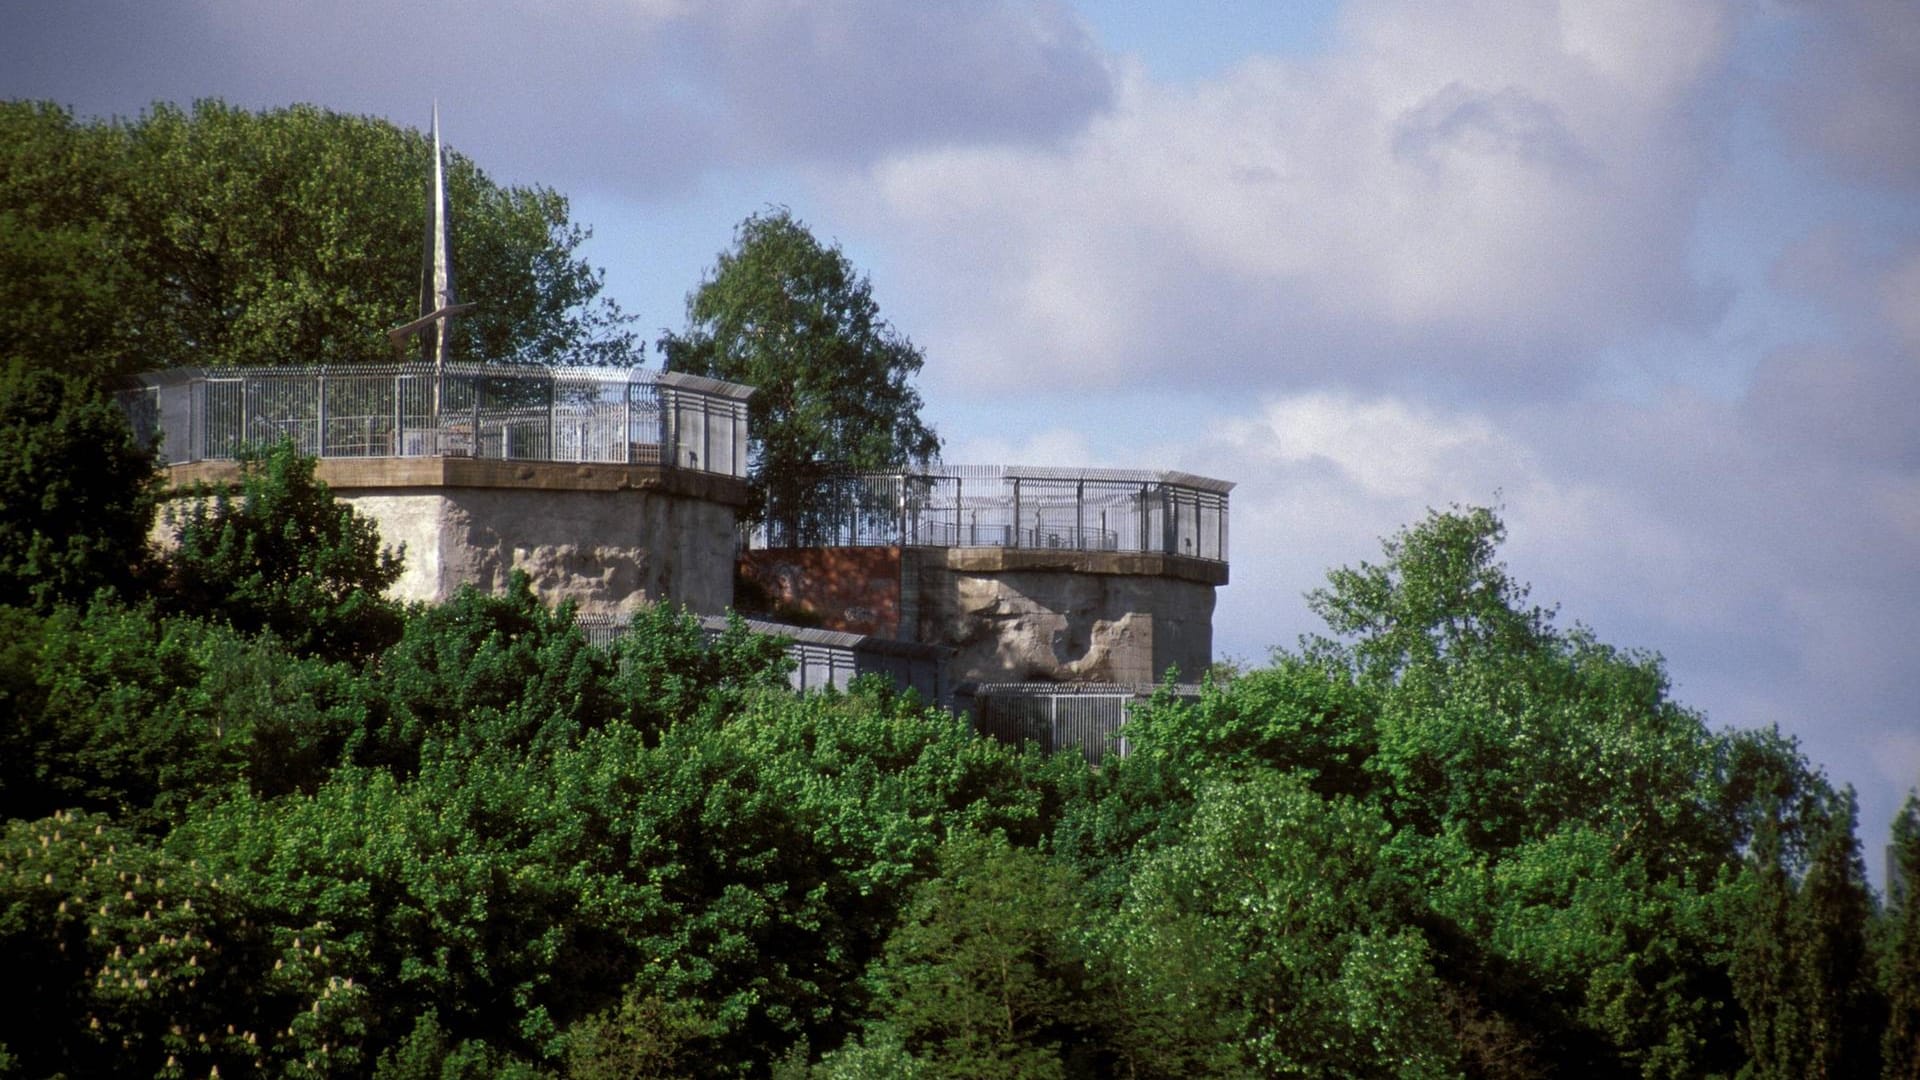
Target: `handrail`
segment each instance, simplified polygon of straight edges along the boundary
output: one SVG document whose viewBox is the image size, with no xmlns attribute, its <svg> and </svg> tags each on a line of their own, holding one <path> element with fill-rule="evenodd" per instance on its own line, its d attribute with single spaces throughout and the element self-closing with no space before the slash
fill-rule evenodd
<svg viewBox="0 0 1920 1080">
<path fill-rule="evenodd" d="M 747 474 L 748 401 L 752 387 L 648 369 L 459 364 L 444 366 L 404 363 L 374 365 L 172 369 L 133 376 L 119 395 L 139 436 L 158 439 L 168 463 L 229 459 L 266 444 L 289 438 L 304 452 L 321 458 L 462 456 L 537 461 L 642 463 L 743 477 Z"/>
<path fill-rule="evenodd" d="M 941 464 L 924 471 L 838 473 L 821 476 L 788 503 L 800 512 L 763 524 L 746 537 L 748 547 L 880 546 L 995 547 L 1176 555 L 1223 563 L 1228 557 L 1228 496 L 1233 483 L 1176 471 L 1125 469 L 1075 469 Z"/>
</svg>

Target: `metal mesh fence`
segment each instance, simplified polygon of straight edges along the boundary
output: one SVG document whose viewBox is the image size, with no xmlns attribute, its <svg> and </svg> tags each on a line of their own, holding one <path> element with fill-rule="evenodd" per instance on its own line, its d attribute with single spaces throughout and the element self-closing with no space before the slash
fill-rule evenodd
<svg viewBox="0 0 1920 1080">
<path fill-rule="evenodd" d="M 343 368 L 316 367 L 183 370 L 144 375 L 120 396 L 138 435 L 160 437 L 162 454 L 171 463 L 227 458 L 287 439 L 306 453 L 320 458 L 462 456 L 511 460 L 663 464 L 745 477 L 749 387 L 643 370 L 475 367 L 396 365 Z"/>
<path fill-rule="evenodd" d="M 1132 709 L 1162 688 L 1157 686 L 1019 683 L 978 685 L 971 690 L 975 731 L 1013 745 L 1034 745 L 1046 751 L 1078 750 L 1089 763 L 1098 765 L 1109 752 L 1124 758 L 1129 749 L 1122 731 Z M 1172 690 L 1177 698 L 1194 699 L 1201 693 L 1198 685 L 1181 685 Z"/>
<path fill-rule="evenodd" d="M 944 466 L 938 473 L 852 474 L 823 477 L 813 486 L 805 537 L 770 535 L 764 530 L 751 539 L 755 546 L 854 546 L 877 545 L 978 546 L 1176 554 L 1214 561 L 1228 560 L 1228 483 L 1183 473 L 1124 470 L 1042 470 L 1014 467 Z"/>
</svg>

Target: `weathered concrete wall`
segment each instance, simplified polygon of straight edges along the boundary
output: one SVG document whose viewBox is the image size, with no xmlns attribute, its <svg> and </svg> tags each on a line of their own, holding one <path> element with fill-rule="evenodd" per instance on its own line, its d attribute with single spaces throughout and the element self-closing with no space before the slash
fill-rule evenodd
<svg viewBox="0 0 1920 1080">
<path fill-rule="evenodd" d="M 769 612 L 783 617 L 807 619 L 828 630 L 890 638 L 900 638 L 901 548 L 896 547 L 837 547 L 770 549 L 743 552 L 738 562 L 741 579 L 754 585 L 771 605 Z"/>
<path fill-rule="evenodd" d="M 639 607 L 664 599 L 682 603 L 701 613 L 719 613 L 733 605 L 736 509 L 745 501 L 745 484 L 731 478 L 649 466 L 507 462 L 450 458 L 323 459 L 316 470 L 340 500 L 375 522 L 388 546 L 404 546 L 405 569 L 392 594 L 406 600 L 444 600 L 465 583 L 490 592 L 503 590 L 513 569 L 527 572 L 537 595 L 551 603 L 574 599 L 583 614 L 626 616 Z M 172 481 L 183 486 L 197 480 L 228 483 L 238 474 L 232 463 L 203 463 L 173 469 Z"/>
<path fill-rule="evenodd" d="M 951 676 L 956 681 L 1006 682 L 1037 681 L 1153 683 L 1175 666 L 1184 678 L 1195 678 L 1211 664 L 1211 627 L 1216 585 L 1225 583 L 1225 566 L 1174 557 L 1080 552 L 1065 554 L 982 548 L 934 549 L 910 549 L 903 568 L 914 603 L 918 639 L 956 649 Z"/>
<path fill-rule="evenodd" d="M 397 491 L 340 491 L 340 499 L 376 522 L 386 542 L 405 545 L 406 569 L 392 592 L 408 600 L 444 600 L 465 583 L 486 591 L 504 591 L 512 570 L 526 571 L 536 595 L 551 603 L 573 599 L 585 614 L 627 615 L 647 604 L 668 598 L 704 613 L 720 613 L 732 604 L 734 517 L 731 508 L 653 492 L 631 491 L 620 493 L 470 489 L 406 489 Z"/>
<path fill-rule="evenodd" d="M 741 558 L 741 574 L 790 614 L 801 612 L 833 630 L 894 637 L 955 650 L 948 674 L 954 682 L 1070 682 L 1155 683 L 1173 666 L 1186 678 L 1197 678 L 1211 663 L 1211 624 L 1216 588 L 1228 579 L 1224 563 L 1157 554 L 982 548 L 901 547 L 841 547 L 748 552 Z"/>
</svg>

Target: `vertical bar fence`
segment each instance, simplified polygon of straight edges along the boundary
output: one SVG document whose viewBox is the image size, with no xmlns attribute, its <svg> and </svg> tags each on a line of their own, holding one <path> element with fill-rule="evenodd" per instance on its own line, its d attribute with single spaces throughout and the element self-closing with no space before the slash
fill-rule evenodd
<svg viewBox="0 0 1920 1080">
<path fill-rule="evenodd" d="M 157 439 L 168 463 L 227 459 L 288 439 L 305 454 L 321 458 L 464 456 L 507 460 L 654 464 L 745 477 L 749 387 L 694 376 L 637 369 L 452 366 L 438 370 L 423 364 L 363 366 L 176 370 L 138 376 L 118 395 L 138 436 Z"/>
<path fill-rule="evenodd" d="M 1065 470 L 1018 467 L 945 465 L 935 472 L 829 474 L 816 479 L 802 503 L 804 513 L 769 523 L 748 539 L 751 547 L 906 545 L 910 546 L 995 547 L 1173 554 L 1222 563 L 1228 559 L 1228 482 L 1179 472 L 1106 469 Z"/>
</svg>

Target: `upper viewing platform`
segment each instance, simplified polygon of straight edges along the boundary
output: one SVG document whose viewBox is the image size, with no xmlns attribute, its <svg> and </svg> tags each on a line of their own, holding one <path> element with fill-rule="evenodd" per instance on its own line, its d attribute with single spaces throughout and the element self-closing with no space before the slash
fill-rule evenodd
<svg viewBox="0 0 1920 1080">
<path fill-rule="evenodd" d="M 977 547 L 1166 555 L 1223 563 L 1228 559 L 1228 495 L 1233 483 L 1176 471 L 1006 466 L 938 466 L 926 472 L 849 474 L 822 478 L 802 500 L 803 518 L 756 531 L 750 545 L 757 548 L 866 546 Z"/>
<path fill-rule="evenodd" d="M 644 464 L 745 478 L 747 472 L 749 387 L 691 375 L 637 368 L 563 368 L 528 366 L 396 364 L 392 365 L 182 369 L 138 375 L 120 396 L 139 438 L 158 437 L 167 464 L 230 460 L 247 450 L 289 439 L 303 452 L 321 459 L 451 457 L 515 461 Z"/>
</svg>

